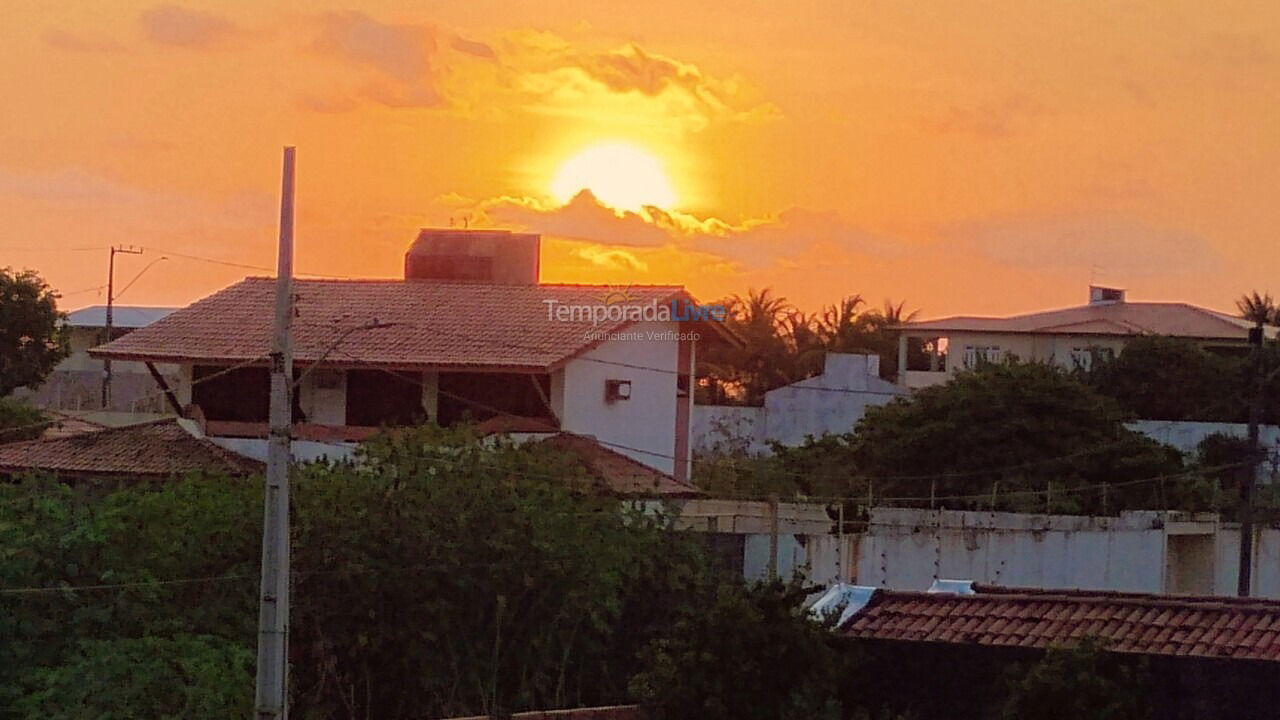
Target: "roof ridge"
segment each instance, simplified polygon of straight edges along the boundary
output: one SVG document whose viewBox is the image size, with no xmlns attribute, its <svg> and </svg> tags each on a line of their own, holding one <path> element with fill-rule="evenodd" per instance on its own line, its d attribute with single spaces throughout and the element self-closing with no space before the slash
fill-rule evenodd
<svg viewBox="0 0 1280 720">
<path fill-rule="evenodd" d="M 1005 587 L 976 584 L 974 594 L 931 593 L 924 591 L 883 590 L 887 595 L 917 596 L 967 602 L 990 601 L 1011 601 L 1034 602 L 1059 601 L 1095 604 L 1104 602 L 1155 607 L 1193 607 L 1201 609 L 1220 607 L 1256 611 L 1280 612 L 1280 600 L 1266 598 L 1250 597 L 1160 594 L 1156 593 L 1136 593 L 1113 590 L 1086 590 L 1067 588 L 1050 589 Z"/>
</svg>

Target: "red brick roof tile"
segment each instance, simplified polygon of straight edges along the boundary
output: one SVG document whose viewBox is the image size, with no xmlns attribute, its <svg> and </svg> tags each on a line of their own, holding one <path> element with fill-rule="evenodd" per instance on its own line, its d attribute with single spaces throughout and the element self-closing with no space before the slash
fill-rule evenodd
<svg viewBox="0 0 1280 720">
<path fill-rule="evenodd" d="M 187 432 L 174 418 L 106 429 L 68 436 L 11 443 L 0 445 L 0 473 L 13 473 L 37 470 L 46 470 L 69 476 L 105 477 L 109 476 L 168 477 L 199 471 L 219 472 L 234 475 L 252 474 L 262 469 L 261 463 L 241 456 Z"/>
<path fill-rule="evenodd" d="M 1280 601 L 1248 598 L 1174 596 L 1111 592 L 1009 588 L 975 585 L 975 594 L 966 595 L 878 590 L 867 605 L 842 626 L 846 636 L 865 639 L 956 643 L 1037 648 L 1074 645 L 1086 637 L 1099 637 L 1114 651 L 1138 654 L 1226 658 L 1280 662 L 1280 634 L 1271 628 L 1280 627 Z"/>
<path fill-rule="evenodd" d="M 595 333 L 618 331 L 630 322 L 567 321 L 548 318 L 548 302 L 600 305 L 609 287 L 580 285 L 504 285 L 437 281 L 296 279 L 293 286 L 297 297 L 293 335 L 295 360 L 312 363 L 327 354 L 329 364 L 369 364 L 399 369 L 483 368 L 546 371 L 601 342 Z M 94 357 L 172 362 L 177 361 L 232 363 L 264 358 L 269 349 L 275 288 L 273 278 L 250 277 L 91 352 Z M 678 286 L 634 286 L 627 289 L 628 305 L 662 304 L 688 295 Z M 373 321 L 390 327 L 349 332 Z"/>
<path fill-rule="evenodd" d="M 692 485 L 680 481 L 601 444 L 593 438 L 569 433 L 559 433 L 538 442 L 561 451 L 571 456 L 582 465 L 590 476 L 598 481 L 608 494 L 620 497 L 640 497 L 685 498 L 700 496 L 702 492 Z"/>
</svg>

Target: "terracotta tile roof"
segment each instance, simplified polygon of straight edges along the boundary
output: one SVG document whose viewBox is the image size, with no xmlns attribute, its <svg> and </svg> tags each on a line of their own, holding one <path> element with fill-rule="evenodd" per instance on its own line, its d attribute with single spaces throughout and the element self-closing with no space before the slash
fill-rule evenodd
<svg viewBox="0 0 1280 720">
<path fill-rule="evenodd" d="M 250 474 L 263 469 L 259 462 L 243 457 L 187 432 L 174 418 L 55 438 L 33 440 L 0 445 L 0 473 L 46 470 L 70 476 L 131 476 L 168 477 L 196 471 L 219 472 L 236 475 Z"/>
<path fill-rule="evenodd" d="M 549 318 L 548 302 L 599 305 L 609 287 L 581 285 L 504 285 L 438 281 L 298 279 L 294 285 L 297 300 L 294 327 L 295 361 L 312 363 L 329 351 L 329 364 L 370 364 L 397 369 L 482 368 L 545 371 L 600 343 L 591 331 L 617 331 L 628 322 L 561 321 Z M 273 278 L 250 277 L 110 343 L 90 351 L 91 356 L 154 361 L 241 362 L 265 357 L 269 349 L 275 287 Z M 628 289 L 629 304 L 663 303 L 688 296 L 678 286 L 634 286 Z M 373 322 L 394 324 L 389 327 L 351 332 L 353 328 Z M 332 346 L 341 339 L 339 351 Z"/>
<path fill-rule="evenodd" d="M 1111 651 L 1150 655 L 1258 660 L 1280 663 L 1280 601 L 1246 598 L 1172 596 L 1111 592 L 1001 588 L 974 585 L 975 595 L 876 590 L 869 603 L 841 628 L 847 636 L 865 639 L 970 644 L 1003 647 L 1043 648 L 1072 645 L 1087 637 L 1099 638 Z"/>
<path fill-rule="evenodd" d="M 689 498 L 704 495 L 700 490 L 605 446 L 590 437 L 568 433 L 558 433 L 538 443 L 557 449 L 574 457 L 608 494 L 621 497 Z"/>
<path fill-rule="evenodd" d="M 106 428 L 108 426 L 58 411 L 46 410 L 46 414 L 52 418 L 52 425 L 41 434 L 42 439 L 51 439 L 81 434 L 88 432 L 96 432 Z"/>
<path fill-rule="evenodd" d="M 1055 310 L 1003 317 L 958 316 L 903 324 L 896 328 L 909 331 L 935 331 L 1129 336 L 1151 334 L 1210 340 L 1246 341 L 1248 330 L 1252 324 L 1238 317 L 1184 303 L 1140 302 L 1125 301 L 1093 304 Z M 1275 336 L 1276 328 L 1268 328 L 1268 336 Z"/>
</svg>

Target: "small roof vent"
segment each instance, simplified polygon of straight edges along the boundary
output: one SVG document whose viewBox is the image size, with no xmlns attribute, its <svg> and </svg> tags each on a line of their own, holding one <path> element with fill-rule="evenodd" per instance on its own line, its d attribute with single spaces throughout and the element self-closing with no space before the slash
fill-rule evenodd
<svg viewBox="0 0 1280 720">
<path fill-rule="evenodd" d="M 1125 290 L 1120 288 L 1114 288 L 1095 285 L 1089 287 L 1089 305 L 1117 303 L 1125 302 Z"/>
</svg>

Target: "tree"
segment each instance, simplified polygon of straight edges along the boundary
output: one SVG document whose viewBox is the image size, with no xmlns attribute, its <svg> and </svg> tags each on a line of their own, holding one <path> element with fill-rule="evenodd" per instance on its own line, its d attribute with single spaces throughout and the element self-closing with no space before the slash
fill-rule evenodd
<svg viewBox="0 0 1280 720">
<path fill-rule="evenodd" d="M 1091 369 L 1081 374 L 1084 381 L 1100 394 L 1113 398 L 1126 413 L 1135 418 L 1155 420 L 1237 421 L 1243 419 L 1246 408 L 1239 379 L 1239 360 L 1210 353 L 1195 343 L 1184 339 L 1161 336 L 1140 336 L 1129 340 L 1119 356 L 1098 358 Z"/>
<path fill-rule="evenodd" d="M 1007 720 L 1076 720 L 1082 718 L 1093 720 L 1141 720 L 1152 716 L 1145 666 L 1141 660 L 1125 658 L 1106 652 L 1103 646 L 1094 640 L 1087 639 L 1078 646 L 1071 648 L 1055 648 L 1048 650 L 1043 659 L 1033 665 L 1013 668 L 1008 687 L 1008 694 L 1002 716 Z"/>
<path fill-rule="evenodd" d="M 1267 325 L 1280 325 L 1280 308 L 1269 293 L 1260 293 L 1256 290 L 1242 296 L 1235 302 L 1241 318 L 1254 323 L 1258 328 Z"/>
<path fill-rule="evenodd" d="M 0 398 L 0 444 L 38 438 L 51 423 L 49 417 L 39 409 L 28 405 L 13 398 Z"/>
<path fill-rule="evenodd" d="M 993 491 L 1007 509 L 1101 513 L 1128 507 L 1158 506 L 1168 500 L 1168 485 L 1138 482 L 1182 470 L 1180 454 L 1123 427 L 1124 415 L 1114 401 L 1094 392 L 1052 365 L 1036 363 L 990 364 L 973 371 L 958 373 L 946 384 L 929 387 L 880 407 L 870 408 L 854 430 L 847 461 L 854 473 L 874 480 L 876 497 L 917 498 L 939 497 L 947 507 L 989 507 Z M 1105 493 L 1098 485 L 1116 485 Z"/>
<path fill-rule="evenodd" d="M 19 387 L 38 385 L 68 353 L 67 329 L 62 325 L 64 315 L 57 310 L 56 294 L 39 275 L 32 271 L 17 271 L 3 267 L 0 271 L 0 397 L 7 396 Z"/>
<path fill-rule="evenodd" d="M 671 530 L 667 519 L 591 494 L 584 470 L 548 447 L 488 441 L 465 429 L 405 429 L 365 444 L 361 461 L 300 466 L 293 481 L 292 712 L 298 718 L 382 718 L 439 717 L 622 702 L 640 649 L 665 631 L 691 597 L 704 597 L 713 580 L 696 537 Z M 32 592 L 0 594 L 0 708 L 22 704 L 26 717 L 105 717 L 105 702 L 144 708 L 130 717 L 222 718 L 252 699 L 252 676 L 237 669 L 255 648 L 262 480 L 195 477 L 86 492 L 45 476 L 0 484 L 0 588 L 29 588 Z M 82 700 L 86 709 L 78 716 L 68 704 Z"/>
<path fill-rule="evenodd" d="M 803 720 L 840 717 L 838 684 L 841 678 L 842 657 L 835 647 L 830 625 L 810 617 L 802 604 L 810 589 L 775 582 L 747 587 L 721 585 L 706 602 L 693 605 L 666 634 L 643 653 L 643 669 L 631 680 L 631 690 L 653 720 L 696 718 L 707 720 Z"/>
<path fill-rule="evenodd" d="M 896 373 L 897 341 L 893 325 L 910 320 L 916 313 L 906 313 L 904 303 L 885 302 L 883 309 L 863 311 L 865 303 L 860 295 L 850 295 L 812 315 L 800 311 L 770 289 L 749 290 L 747 297 L 735 296 L 723 302 L 730 310 L 728 324 L 742 340 L 742 347 L 713 345 L 700 355 L 700 374 L 710 380 L 699 401 L 706 404 L 760 404 L 766 391 L 816 375 L 822 371 L 824 354 L 828 352 L 879 354 L 882 377 L 890 378 Z"/>
</svg>

